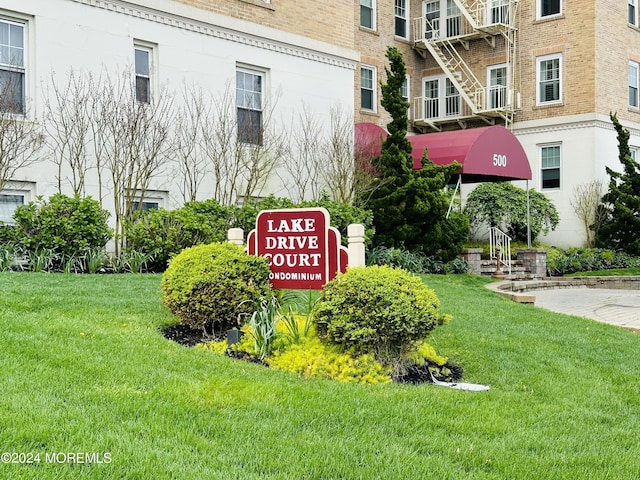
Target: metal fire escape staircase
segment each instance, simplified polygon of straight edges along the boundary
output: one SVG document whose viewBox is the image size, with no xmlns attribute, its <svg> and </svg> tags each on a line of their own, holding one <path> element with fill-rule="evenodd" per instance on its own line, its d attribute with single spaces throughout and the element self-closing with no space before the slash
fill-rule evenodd
<svg viewBox="0 0 640 480">
<path fill-rule="evenodd" d="M 466 108 L 447 118 L 429 116 L 424 103 L 424 97 L 414 98 L 414 124 L 418 127 L 428 127 L 438 130 L 441 123 L 456 121 L 464 127 L 464 120 L 480 118 L 490 124 L 494 123 L 496 117 L 501 117 L 508 127 L 519 100 L 514 90 L 516 49 L 516 23 L 518 0 L 453 0 L 459 12 L 454 15 L 430 20 L 424 17 L 414 19 L 414 48 L 426 59 L 428 53 L 432 56 L 456 89 Z M 503 37 L 506 61 L 509 68 L 507 86 L 485 86 L 478 78 L 458 50 L 460 46 L 467 52 L 472 41 L 484 40 L 496 49 L 497 37 Z"/>
</svg>

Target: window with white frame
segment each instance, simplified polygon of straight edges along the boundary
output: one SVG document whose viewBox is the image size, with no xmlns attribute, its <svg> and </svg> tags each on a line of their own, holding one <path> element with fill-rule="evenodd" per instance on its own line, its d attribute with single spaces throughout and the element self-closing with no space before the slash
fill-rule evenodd
<svg viewBox="0 0 640 480">
<path fill-rule="evenodd" d="M 361 95 L 361 109 L 371 111 L 376 111 L 376 101 L 375 89 L 376 85 L 376 71 L 374 67 L 362 65 L 360 69 L 360 79 L 361 87 L 360 85 Z"/>
<path fill-rule="evenodd" d="M 508 71 L 506 63 L 505 64 L 489 66 L 487 75 L 489 88 L 488 95 L 488 109 L 502 109 L 508 104 L 507 93 L 508 78 L 507 75 Z"/>
<path fill-rule="evenodd" d="M 458 6 L 454 0 L 428 0 L 423 3 L 423 13 L 425 24 L 425 38 L 456 37 L 462 35 L 462 14 Z"/>
<path fill-rule="evenodd" d="M 407 19 L 408 19 L 407 0 L 395 0 L 395 35 L 404 38 L 408 38 Z"/>
<path fill-rule="evenodd" d="M 638 26 L 637 0 L 628 0 L 628 23 L 635 26 Z"/>
<path fill-rule="evenodd" d="M 360 26 L 370 29 L 375 30 L 375 14 L 376 0 L 360 0 Z"/>
<path fill-rule="evenodd" d="M 537 104 L 558 103 L 562 101 L 562 56 L 559 54 L 540 57 L 537 60 Z"/>
<path fill-rule="evenodd" d="M 266 73 L 262 71 L 242 68 L 238 68 L 236 72 L 236 97 L 237 117 L 238 141 L 245 144 L 262 145 L 263 139 L 263 115 Z"/>
<path fill-rule="evenodd" d="M 504 24 L 508 25 L 510 21 L 509 10 L 509 0 L 491 0 L 491 22 L 495 24 Z"/>
<path fill-rule="evenodd" d="M 634 146 L 630 146 L 630 153 L 631 159 L 635 162 L 637 162 L 639 157 L 638 154 L 639 148 Z"/>
<path fill-rule="evenodd" d="M 538 4 L 537 13 L 538 18 L 543 18 L 551 16 L 560 15 L 562 12 L 562 0 L 537 0 Z"/>
<path fill-rule="evenodd" d="M 7 190 L 0 191 L 0 225 L 5 224 L 11 225 L 15 223 L 13 215 L 17 207 L 24 205 L 29 201 L 29 192 L 17 190 Z"/>
<path fill-rule="evenodd" d="M 411 103 L 410 96 L 410 76 L 406 73 L 405 78 L 405 79 L 402 86 L 401 87 L 401 95 L 403 100 L 409 103 L 409 107 L 407 110 L 407 114 L 410 118 L 410 107 Z"/>
<path fill-rule="evenodd" d="M 409 102 L 409 94 L 410 96 L 409 90 L 410 78 L 408 74 L 404 76 L 406 77 L 405 78 L 400 90 L 402 98 L 404 101 Z"/>
<path fill-rule="evenodd" d="M 429 39 L 434 38 L 440 38 L 440 0 L 431 0 L 423 2 L 423 11 L 425 22 L 425 38 Z"/>
<path fill-rule="evenodd" d="M 433 119 L 449 117 L 456 117 L 461 115 L 461 97 L 453 82 L 444 76 L 424 78 L 423 85 L 423 95 L 424 103 L 423 108 L 424 118 L 428 118 Z"/>
<path fill-rule="evenodd" d="M 640 107 L 639 100 L 639 64 L 635 62 L 629 62 L 628 71 L 628 88 L 629 106 L 636 108 Z"/>
<path fill-rule="evenodd" d="M 540 147 L 541 173 L 541 185 L 542 189 L 556 189 L 560 187 L 560 172 L 561 150 L 560 144 L 556 144 L 554 145 L 545 145 Z"/>
<path fill-rule="evenodd" d="M 22 22 L 9 20 L 0 18 L 0 110 L 5 113 L 24 115 L 26 111 L 25 80 L 26 71 L 25 64 L 25 32 L 26 24 Z"/>
<path fill-rule="evenodd" d="M 139 45 L 135 45 L 134 48 L 135 82 L 135 89 L 136 101 L 140 103 L 151 103 L 151 83 L 152 61 L 152 50 L 150 47 Z"/>
</svg>

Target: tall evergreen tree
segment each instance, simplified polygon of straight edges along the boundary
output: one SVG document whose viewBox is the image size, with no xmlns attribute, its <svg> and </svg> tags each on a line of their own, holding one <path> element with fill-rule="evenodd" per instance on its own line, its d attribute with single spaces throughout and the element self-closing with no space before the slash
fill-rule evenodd
<svg viewBox="0 0 640 480">
<path fill-rule="evenodd" d="M 624 173 L 617 172 L 606 166 L 606 170 L 610 178 L 608 191 L 603 197 L 603 201 L 608 210 L 607 216 L 598 232 L 597 246 L 612 248 L 634 255 L 640 255 L 640 164 L 632 159 L 629 143 L 630 132 L 621 125 L 615 114 L 611 114 L 611 119 L 617 133 L 619 160 L 623 167 Z"/>
<path fill-rule="evenodd" d="M 449 201 L 444 189 L 453 174 L 459 170 L 460 165 L 456 163 L 446 166 L 437 166 L 428 160 L 425 152 L 422 159 L 422 169 L 413 170 L 412 145 L 406 137 L 407 132 L 409 103 L 402 98 L 401 88 L 405 80 L 406 70 L 401 51 L 394 47 L 387 47 L 386 56 L 390 65 L 385 68 L 387 83 L 381 84 L 382 96 L 381 103 L 393 119 L 387 126 L 388 136 L 383 143 L 380 156 L 372 160 L 377 176 L 377 186 L 365 205 L 373 212 L 376 234 L 373 241 L 374 245 L 419 249 L 430 255 L 439 255 L 446 260 L 455 256 L 468 236 L 469 226 L 467 218 L 456 214 L 449 218 L 445 218 Z"/>
</svg>

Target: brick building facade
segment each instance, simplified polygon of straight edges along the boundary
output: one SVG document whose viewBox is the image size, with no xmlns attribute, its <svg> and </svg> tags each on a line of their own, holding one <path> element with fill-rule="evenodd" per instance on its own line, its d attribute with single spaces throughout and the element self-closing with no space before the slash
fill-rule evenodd
<svg viewBox="0 0 640 480">
<path fill-rule="evenodd" d="M 470 128 L 492 124 L 505 125 L 518 137 L 527 154 L 533 175 L 529 186 L 543 192 L 554 201 L 561 217 L 559 228 L 540 240 L 562 246 L 581 245 L 586 234 L 570 204 L 577 186 L 598 180 L 607 185 L 606 165 L 619 170 L 616 139 L 609 117 L 610 112 L 616 112 L 623 125 L 630 129 L 632 152 L 640 149 L 640 111 L 638 103 L 638 64 L 640 60 L 640 34 L 636 1 L 591 0 L 579 1 L 557 0 L 357 0 L 356 5 L 356 36 L 365 78 L 372 72 L 375 77 L 375 106 L 356 107 L 356 121 L 376 123 L 384 127 L 390 118 L 379 105 L 379 82 L 384 80 L 385 50 L 388 45 L 396 46 L 403 52 L 407 69 L 407 96 L 411 103 L 409 133 L 413 134 Z M 473 106 L 455 97 L 464 90 L 466 71 L 478 82 L 470 88 L 480 100 Z M 460 56 L 461 64 L 452 63 L 448 73 L 436 57 L 450 51 Z M 363 92 L 362 75 L 356 74 L 356 104 L 362 96 L 368 101 L 369 92 Z"/>
</svg>

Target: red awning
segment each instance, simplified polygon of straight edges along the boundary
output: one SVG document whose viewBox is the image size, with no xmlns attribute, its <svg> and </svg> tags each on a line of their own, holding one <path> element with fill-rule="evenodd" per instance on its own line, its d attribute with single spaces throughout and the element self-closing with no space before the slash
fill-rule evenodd
<svg viewBox="0 0 640 480">
<path fill-rule="evenodd" d="M 434 163 L 438 165 L 446 165 L 456 161 L 462 165 L 462 181 L 466 183 L 511 180 L 525 180 L 532 179 L 531 169 L 525 152 L 517 138 L 507 129 L 501 126 L 491 126 L 487 127 L 417 135 L 407 137 L 413 145 L 413 152 L 414 168 L 420 168 L 423 151 L 427 148 L 427 157 Z"/>
<path fill-rule="evenodd" d="M 376 124 L 367 122 L 355 123 L 355 134 L 354 143 L 356 151 L 356 156 L 359 157 L 363 155 L 369 157 L 369 159 L 379 156 L 381 152 L 381 144 L 386 138 L 388 134 L 384 129 Z"/>
<path fill-rule="evenodd" d="M 462 182 L 467 183 L 532 179 L 531 169 L 525 152 L 517 138 L 507 129 L 501 126 L 491 126 L 487 127 L 416 135 L 406 137 L 413 144 L 413 156 L 414 168 L 420 168 L 422 155 L 426 147 L 428 158 L 437 165 L 446 165 L 456 161 L 462 165 Z M 370 159 L 379 155 L 381 144 L 388 134 L 383 128 L 373 123 L 364 123 L 355 124 L 355 145 L 360 154 L 365 154 Z"/>
</svg>

